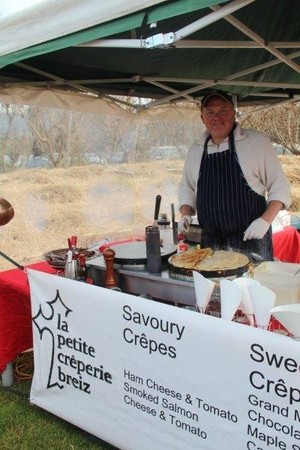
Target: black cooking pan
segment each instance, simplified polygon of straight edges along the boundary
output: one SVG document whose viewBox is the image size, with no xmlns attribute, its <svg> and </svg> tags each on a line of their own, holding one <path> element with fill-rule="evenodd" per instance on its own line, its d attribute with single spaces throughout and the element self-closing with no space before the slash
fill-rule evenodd
<svg viewBox="0 0 300 450">
<path fill-rule="evenodd" d="M 114 262 L 117 264 L 126 265 L 145 265 L 147 261 L 146 248 L 146 241 L 133 241 L 135 242 L 121 243 L 123 244 L 112 245 L 111 247 L 115 252 Z M 161 251 L 162 261 L 163 262 L 167 261 L 170 256 L 176 253 L 177 249 L 175 245 L 171 244 L 167 244 L 163 246 Z"/>
<path fill-rule="evenodd" d="M 233 277 L 231 276 L 239 277 L 243 275 L 243 274 L 247 272 L 250 266 L 250 261 L 247 265 L 234 269 L 219 270 L 211 271 L 207 271 L 195 270 L 206 278 L 212 278 Z M 177 267 L 172 265 L 172 264 L 169 259 L 170 268 L 169 266 L 170 273 L 174 272 L 173 273 L 190 277 L 194 276 L 193 275 L 193 269 L 186 269 Z"/>
<path fill-rule="evenodd" d="M 202 275 L 207 278 L 215 278 L 230 277 L 234 276 L 237 277 L 241 276 L 248 271 L 250 266 L 252 262 L 252 258 L 248 254 L 244 254 L 248 259 L 248 263 L 240 267 L 234 269 L 212 270 L 208 271 L 206 270 L 184 269 L 186 268 L 177 267 L 172 264 L 172 260 L 171 256 L 168 260 L 170 272 L 191 277 L 193 276 L 193 271 L 196 271 Z"/>
</svg>

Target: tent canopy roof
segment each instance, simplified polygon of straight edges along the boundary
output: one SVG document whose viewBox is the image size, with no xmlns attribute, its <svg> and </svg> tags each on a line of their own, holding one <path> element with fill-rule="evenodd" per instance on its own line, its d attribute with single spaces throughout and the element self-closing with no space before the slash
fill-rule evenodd
<svg viewBox="0 0 300 450">
<path fill-rule="evenodd" d="M 282 102 L 300 100 L 300 60 L 299 37 L 300 10 L 298 0 L 241 0 L 227 1 L 197 0 L 147 0 L 113 0 L 109 2 L 69 0 L 62 2 L 45 0 L 36 6 L 0 20 L 0 90 L 15 86 L 36 86 L 42 89 L 54 87 L 60 89 L 106 97 L 111 95 L 153 98 L 152 102 L 142 106 L 147 108 L 171 101 L 184 100 L 199 102 L 202 96 L 211 88 L 226 91 L 237 96 L 238 103 L 243 105 Z M 7 36 L 16 36 L 10 42 Z"/>
</svg>

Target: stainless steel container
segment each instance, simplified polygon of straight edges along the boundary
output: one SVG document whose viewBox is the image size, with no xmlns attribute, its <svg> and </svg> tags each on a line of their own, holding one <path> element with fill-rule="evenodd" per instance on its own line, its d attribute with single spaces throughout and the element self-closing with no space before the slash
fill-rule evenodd
<svg viewBox="0 0 300 450">
<path fill-rule="evenodd" d="M 192 223 L 186 231 L 185 234 L 185 241 L 193 243 L 200 244 L 201 240 L 201 234 L 202 230 L 200 226 L 198 224 L 194 224 Z"/>
</svg>

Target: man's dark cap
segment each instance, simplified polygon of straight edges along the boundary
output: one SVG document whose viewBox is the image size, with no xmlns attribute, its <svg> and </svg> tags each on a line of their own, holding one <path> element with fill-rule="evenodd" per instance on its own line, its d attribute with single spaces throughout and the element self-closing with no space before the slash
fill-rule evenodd
<svg viewBox="0 0 300 450">
<path fill-rule="evenodd" d="M 201 103 L 201 109 L 203 109 L 210 98 L 215 97 L 219 97 L 221 98 L 232 105 L 233 106 L 234 106 L 233 101 L 231 96 L 224 92 L 222 92 L 213 90 L 209 92 L 202 98 Z"/>
</svg>

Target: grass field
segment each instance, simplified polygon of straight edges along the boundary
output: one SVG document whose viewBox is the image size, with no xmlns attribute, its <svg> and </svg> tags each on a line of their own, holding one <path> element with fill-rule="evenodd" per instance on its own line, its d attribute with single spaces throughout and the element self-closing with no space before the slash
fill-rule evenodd
<svg viewBox="0 0 300 450">
<path fill-rule="evenodd" d="M 1 450 L 112 450 L 116 448 L 77 428 L 69 423 L 29 403 L 29 389 L 30 383 L 16 383 L 12 388 L 4 388 L 0 386 L 0 445 Z"/>
</svg>

